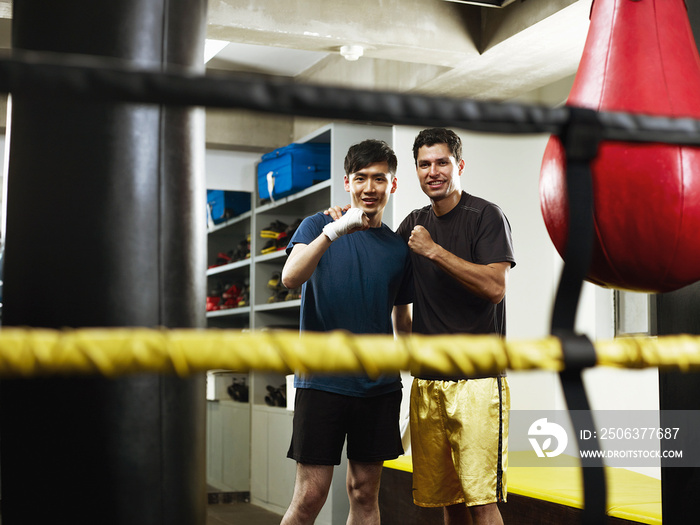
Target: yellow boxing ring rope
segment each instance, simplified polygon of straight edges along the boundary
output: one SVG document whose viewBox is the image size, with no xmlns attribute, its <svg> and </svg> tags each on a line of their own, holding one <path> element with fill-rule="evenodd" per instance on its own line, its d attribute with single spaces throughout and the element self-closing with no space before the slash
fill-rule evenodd
<svg viewBox="0 0 700 525">
<path fill-rule="evenodd" d="M 537 340 L 511 340 L 489 335 L 400 336 L 382 335 L 355 335 L 341 331 L 324 333 L 285 331 L 250 331 L 222 330 L 122 328 L 50 330 L 45 329 L 2 328 L 0 332 L 0 378 L 54 375 L 98 374 L 110 377 L 139 372 L 172 373 L 183 376 L 212 369 L 224 369 L 242 372 L 262 370 L 290 373 L 294 371 L 335 373 L 364 372 L 371 376 L 387 372 L 406 370 L 415 375 L 427 371 L 449 375 L 483 376 L 507 369 L 515 371 L 543 369 L 558 372 L 565 368 L 560 340 L 552 336 Z M 700 370 L 700 337 L 685 335 L 657 337 L 628 337 L 595 342 L 597 365 L 625 368 L 655 367 L 686 372 Z"/>
</svg>

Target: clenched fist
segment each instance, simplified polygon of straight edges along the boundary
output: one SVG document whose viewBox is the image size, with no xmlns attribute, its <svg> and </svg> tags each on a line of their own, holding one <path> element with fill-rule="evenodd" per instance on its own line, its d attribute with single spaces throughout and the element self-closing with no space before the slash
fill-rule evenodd
<svg viewBox="0 0 700 525">
<path fill-rule="evenodd" d="M 430 234 L 423 226 L 417 225 L 413 229 L 409 238 L 408 243 L 409 248 L 415 253 L 427 257 L 437 247 Z"/>
<path fill-rule="evenodd" d="M 350 208 L 340 219 L 325 225 L 322 232 L 328 237 L 331 242 L 335 241 L 338 237 L 358 231 L 369 229 L 369 218 L 358 208 Z"/>
</svg>

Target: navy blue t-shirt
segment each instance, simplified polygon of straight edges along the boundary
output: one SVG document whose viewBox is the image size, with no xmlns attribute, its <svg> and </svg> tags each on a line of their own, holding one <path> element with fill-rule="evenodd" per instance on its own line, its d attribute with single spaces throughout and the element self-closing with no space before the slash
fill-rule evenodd
<svg viewBox="0 0 700 525">
<path fill-rule="evenodd" d="M 406 242 L 383 223 L 381 227 L 345 235 L 334 241 L 321 258 L 313 274 L 302 287 L 300 326 L 302 331 L 318 331 L 345 330 L 357 334 L 393 334 L 391 317 L 393 305 L 413 303 L 413 283 L 410 254 Z M 375 379 L 359 374 L 354 376 L 320 375 L 295 377 L 295 388 L 312 388 L 347 395 L 366 397 L 382 394 L 401 389 L 400 374 L 388 374 Z M 323 227 L 333 219 L 320 212 L 303 220 L 286 249 L 289 254 L 296 243 L 309 244 L 321 234 Z"/>
</svg>

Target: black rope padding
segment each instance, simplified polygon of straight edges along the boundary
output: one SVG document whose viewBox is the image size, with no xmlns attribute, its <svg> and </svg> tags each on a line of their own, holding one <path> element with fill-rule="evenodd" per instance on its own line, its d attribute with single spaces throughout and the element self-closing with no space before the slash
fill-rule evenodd
<svg viewBox="0 0 700 525">
<path fill-rule="evenodd" d="M 584 368 L 595 366 L 595 349 L 590 339 L 582 335 L 565 335 L 560 337 L 564 356 L 565 369 L 559 374 L 573 428 L 576 434 L 576 439 L 579 451 L 582 470 L 584 501 L 581 523 L 585 525 L 597 525 L 607 522 L 606 512 L 607 502 L 606 482 L 603 459 L 595 454 L 582 454 L 586 452 L 595 452 L 600 451 L 600 445 L 596 433 L 588 440 L 583 439 L 581 430 L 595 428 L 590 407 L 583 382 L 582 372 Z"/>
<path fill-rule="evenodd" d="M 582 285 L 590 265 L 594 234 L 594 204 L 590 163 L 596 157 L 601 140 L 603 127 L 598 119 L 598 114 L 592 110 L 571 107 L 570 118 L 560 135 L 566 154 L 566 179 L 569 210 L 569 224 L 564 266 L 559 283 L 553 309 L 551 326 L 552 334 L 560 337 L 563 351 L 564 370 L 559 374 L 572 424 L 575 431 L 579 451 L 600 451 L 598 439 L 583 440 L 581 430 L 594 428 L 592 416 L 582 377 L 582 370 L 596 365 L 596 353 L 592 342 L 585 336 L 575 334 L 575 322 Z M 599 457 L 584 457 L 580 454 L 581 458 L 584 496 L 582 523 L 586 525 L 597 525 L 606 521 L 606 484 L 603 460 Z"/>
<path fill-rule="evenodd" d="M 562 131 L 561 139 L 566 155 L 566 181 L 569 213 L 567 242 L 564 255 L 565 264 L 561 275 L 553 309 L 551 327 L 553 336 L 559 332 L 573 333 L 582 284 L 587 274 L 590 265 L 594 232 L 593 221 L 593 193 L 590 161 L 596 157 L 601 137 L 602 128 L 594 111 L 585 109 L 572 107 L 569 121 Z"/>
<path fill-rule="evenodd" d="M 0 92 L 36 93 L 105 100 L 223 108 L 234 108 L 289 115 L 422 126 L 449 126 L 493 132 L 526 133 L 556 133 L 567 118 L 567 110 L 480 102 L 428 96 L 343 88 L 298 83 L 288 78 L 234 73 L 199 74 L 178 66 L 168 65 L 166 71 L 143 68 L 113 58 L 15 50 L 10 58 L 0 59 Z"/>
<path fill-rule="evenodd" d="M 475 100 L 325 86 L 298 83 L 286 77 L 267 77 L 238 74 L 201 74 L 169 64 L 166 71 L 139 66 L 115 58 L 14 50 L 12 57 L 0 59 L 0 93 L 32 93 L 69 96 L 85 99 L 251 110 L 270 113 L 416 126 L 446 126 L 475 131 L 517 134 L 547 133 L 559 135 L 569 120 L 571 107 L 550 108 L 543 106 L 479 101 Z M 657 142 L 700 146 L 700 120 L 685 118 L 678 119 L 610 112 L 598 112 L 598 121 L 602 125 L 601 139 L 632 142 Z"/>
</svg>

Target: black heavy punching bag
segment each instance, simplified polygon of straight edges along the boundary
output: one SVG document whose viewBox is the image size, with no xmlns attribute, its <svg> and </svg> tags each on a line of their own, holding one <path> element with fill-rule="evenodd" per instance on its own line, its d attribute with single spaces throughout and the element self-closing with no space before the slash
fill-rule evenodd
<svg viewBox="0 0 700 525">
<path fill-rule="evenodd" d="M 12 93 L 3 318 L 4 325 L 51 328 L 136 326 L 202 327 L 205 309 L 204 126 L 204 110 L 62 98 L 37 86 L 29 92 Z M 0 381 L 0 446 L 3 525 L 57 522 L 76 524 L 202 524 L 206 523 L 204 379 L 199 376 L 190 378 L 139 374 L 113 379 L 97 377 L 48 377 Z M 13 49 L 92 55 L 165 70 L 174 65 L 203 70 L 202 54 L 206 22 L 206 0 L 71 0 L 66 2 L 26 0 L 13 4 Z"/>
</svg>

